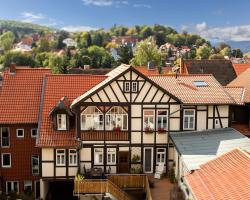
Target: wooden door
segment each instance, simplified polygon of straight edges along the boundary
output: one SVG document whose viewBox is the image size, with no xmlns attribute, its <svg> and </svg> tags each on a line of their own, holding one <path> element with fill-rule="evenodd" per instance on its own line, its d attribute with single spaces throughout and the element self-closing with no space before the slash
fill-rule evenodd
<svg viewBox="0 0 250 200">
<path fill-rule="evenodd" d="M 120 173 L 129 173 L 129 152 L 127 151 L 121 151 L 119 152 L 119 156 L 118 171 Z"/>
</svg>

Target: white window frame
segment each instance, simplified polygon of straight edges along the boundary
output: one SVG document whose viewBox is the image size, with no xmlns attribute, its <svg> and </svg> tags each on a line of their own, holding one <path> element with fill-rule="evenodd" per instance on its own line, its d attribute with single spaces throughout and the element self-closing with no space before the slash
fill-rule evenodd
<svg viewBox="0 0 250 200">
<path fill-rule="evenodd" d="M 195 128 L 195 121 L 196 120 L 195 116 L 196 118 L 195 113 L 195 109 L 184 109 L 183 112 L 183 130 L 194 130 Z M 185 111 L 193 111 L 193 115 L 187 115 L 186 116 Z M 189 119 L 188 120 L 188 127 L 185 127 L 185 118 Z M 193 127 L 190 127 L 191 118 L 193 118 Z"/>
<path fill-rule="evenodd" d="M 156 163 L 159 164 L 165 164 L 166 162 L 166 148 L 157 148 L 156 151 Z M 158 155 L 160 155 L 160 161 L 158 161 Z M 159 152 L 159 150 L 165 150 L 163 152 Z M 162 163 L 162 158 L 164 160 Z"/>
<path fill-rule="evenodd" d="M 56 149 L 56 166 L 65 166 L 66 164 L 66 156 L 65 149 Z M 59 154 L 59 151 L 63 151 L 63 153 L 60 152 Z M 58 159 L 59 157 L 59 161 Z"/>
<path fill-rule="evenodd" d="M 132 92 L 138 92 L 138 82 L 134 81 L 132 83 Z"/>
<path fill-rule="evenodd" d="M 56 118 L 57 116 L 57 130 L 67 130 L 67 115 L 65 114 L 57 114 Z M 63 120 L 63 116 L 64 118 L 64 123 Z"/>
<path fill-rule="evenodd" d="M 11 168 L 11 153 L 2 153 L 1 156 L 2 163 L 0 164 L 2 164 L 2 168 Z M 10 159 L 10 164 L 8 165 L 4 165 L 3 161 L 4 161 L 3 157 L 5 156 L 3 155 L 9 155 Z"/>
<path fill-rule="evenodd" d="M 24 180 L 24 191 L 27 189 L 25 188 L 30 186 L 31 188 L 31 192 L 32 190 L 32 184 L 33 184 L 31 180 Z"/>
<path fill-rule="evenodd" d="M 33 128 L 32 130 L 31 128 L 31 137 L 33 138 L 37 138 L 38 134 L 38 129 L 37 128 Z M 33 135 L 33 131 L 36 131 L 36 135 Z"/>
<path fill-rule="evenodd" d="M 107 151 L 107 164 L 110 165 L 115 165 L 116 163 L 116 149 L 114 148 L 108 148 Z M 109 162 L 109 158 L 110 156 L 110 160 Z"/>
<path fill-rule="evenodd" d="M 155 130 L 155 110 L 153 109 L 144 109 L 143 112 L 143 117 L 144 131 L 146 127 L 149 127 L 153 130 Z M 144 113 L 148 111 L 153 111 L 153 113 L 154 114 L 150 115 Z M 146 116 L 148 119 L 146 120 Z M 152 123 L 151 121 L 150 119 L 152 119 Z M 146 122 L 144 121 L 148 121 Z M 150 124 L 151 123 L 153 124 Z"/>
<path fill-rule="evenodd" d="M 24 130 L 25 129 L 19 129 L 21 128 L 17 129 L 16 130 L 16 137 L 19 138 L 24 138 L 24 133 L 25 135 Z M 18 131 L 22 131 L 22 135 L 20 136 L 18 135 Z"/>
<path fill-rule="evenodd" d="M 103 112 L 97 107 L 95 106 L 88 106 L 81 114 L 81 130 L 90 130 L 88 129 L 92 128 L 96 130 L 104 130 L 104 116 Z M 96 112 L 87 114 L 84 113 L 88 110 L 86 109 L 93 109 L 93 108 L 98 110 L 99 112 L 100 113 Z M 89 125 L 88 127 L 85 121 L 84 123 L 84 117 L 86 122 L 87 121 L 88 121 L 88 125 Z M 102 118 L 102 120 L 99 119 Z"/>
<path fill-rule="evenodd" d="M 10 129 L 7 127 L 1 127 L 1 147 L 4 148 L 9 148 L 10 146 Z M 3 140 L 2 129 L 5 128 L 8 130 L 8 146 L 4 146 L 3 144 Z"/>
<path fill-rule="evenodd" d="M 124 92 L 130 92 L 130 86 L 131 88 L 130 83 L 129 81 L 125 81 L 124 84 Z"/>
<path fill-rule="evenodd" d="M 14 183 L 17 183 L 17 193 L 19 193 L 19 181 L 6 181 L 6 191 L 7 195 L 8 193 L 13 191 L 14 187 Z M 11 191 L 8 191 L 8 183 L 11 183 Z"/>
<path fill-rule="evenodd" d="M 102 148 L 95 148 L 94 151 L 94 165 L 103 165 L 104 161 L 104 149 Z M 101 157 L 101 162 L 100 159 L 100 155 Z"/>
<path fill-rule="evenodd" d="M 160 128 L 162 128 L 167 131 L 168 129 L 168 110 L 166 109 L 160 109 L 158 110 L 157 111 L 157 130 Z M 166 117 L 166 127 L 163 127 L 163 120 L 164 122 L 163 118 Z M 159 115 L 159 112 L 161 112 L 164 111 L 165 112 L 166 110 L 166 115 Z M 161 120 L 161 127 L 158 126 L 159 117 Z"/>
<path fill-rule="evenodd" d="M 122 131 L 127 131 L 128 129 L 128 114 L 122 107 L 118 106 L 114 106 L 112 107 L 108 110 L 108 111 L 105 116 L 106 118 L 106 122 L 105 120 L 106 125 L 106 127 L 105 125 L 106 130 L 112 130 L 116 127 L 118 127 L 119 121 L 120 119 L 121 121 L 121 127 L 120 127 Z M 122 113 L 114 113 L 110 111 L 113 109 L 117 109 L 115 108 L 123 110 L 122 111 Z M 124 120 L 126 120 L 126 122 L 127 122 L 125 126 L 124 125 Z M 115 124 L 112 123 L 114 122 Z"/>
<path fill-rule="evenodd" d="M 39 160 L 40 160 L 38 155 L 32 155 L 31 158 L 31 163 L 32 171 L 32 175 L 35 176 L 39 175 L 40 172 L 39 167 Z M 33 164 L 33 158 L 37 159 L 38 161 L 38 168 L 36 169 L 34 165 Z M 34 174 L 34 170 L 37 170 L 37 172 L 35 173 Z"/>
<path fill-rule="evenodd" d="M 69 161 L 69 166 L 77 166 L 78 165 L 78 161 L 77 150 L 75 149 L 69 149 L 68 153 L 69 155 L 68 163 Z"/>
</svg>

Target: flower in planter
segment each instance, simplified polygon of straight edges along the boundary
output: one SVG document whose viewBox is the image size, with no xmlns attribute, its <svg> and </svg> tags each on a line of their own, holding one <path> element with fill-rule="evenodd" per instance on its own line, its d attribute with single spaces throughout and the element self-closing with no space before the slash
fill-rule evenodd
<svg viewBox="0 0 250 200">
<path fill-rule="evenodd" d="M 166 130 L 163 128 L 158 128 L 158 133 L 166 133 Z"/>
<path fill-rule="evenodd" d="M 153 133 L 153 129 L 149 126 L 146 126 L 144 130 L 145 132 L 146 133 L 151 134 L 149 133 Z"/>
<path fill-rule="evenodd" d="M 120 130 L 122 129 L 118 126 L 116 127 L 115 128 L 114 126 L 113 131 L 118 132 L 122 131 Z"/>
<path fill-rule="evenodd" d="M 91 127 L 87 130 L 92 131 L 96 130 L 95 129 L 94 127 Z"/>
</svg>

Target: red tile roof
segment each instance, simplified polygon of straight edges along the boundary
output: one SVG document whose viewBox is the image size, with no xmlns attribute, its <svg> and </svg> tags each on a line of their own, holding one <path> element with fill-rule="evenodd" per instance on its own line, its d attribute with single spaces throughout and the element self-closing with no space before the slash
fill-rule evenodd
<svg viewBox="0 0 250 200">
<path fill-rule="evenodd" d="M 240 104 L 244 104 L 245 88 L 243 87 L 234 87 L 227 86 L 223 88 L 228 92 L 228 93 L 235 101 L 236 103 L 240 105 Z"/>
<path fill-rule="evenodd" d="M 46 81 L 44 89 L 43 87 L 44 92 L 42 105 L 41 106 L 42 110 L 40 122 L 40 128 L 39 133 L 40 135 L 38 143 L 38 146 L 43 147 L 50 147 L 48 146 L 59 147 L 63 146 L 66 147 L 71 147 L 79 145 L 75 139 L 76 135 L 75 128 L 72 128 L 68 131 L 57 131 L 53 129 L 52 119 L 49 117 L 50 113 L 57 104 L 62 97 L 66 97 L 70 104 L 74 99 L 83 94 L 102 81 L 107 78 L 107 76 L 89 75 L 49 75 L 45 77 Z"/>
<path fill-rule="evenodd" d="M 150 79 L 169 92 L 181 100 L 185 104 L 233 104 L 237 103 L 234 100 L 226 91 L 214 77 L 213 75 L 197 74 L 199 75 L 178 75 L 178 78 L 174 75 L 153 76 L 149 76 Z M 207 84 L 207 86 L 199 87 L 195 86 L 194 81 L 201 81 Z"/>
<path fill-rule="evenodd" d="M 245 71 L 250 68 L 250 63 L 244 63 L 240 64 L 233 64 L 234 69 L 237 75 L 238 76 Z"/>
<path fill-rule="evenodd" d="M 159 72 L 157 68 L 157 67 L 154 69 L 150 69 L 150 70 L 146 67 L 135 67 L 136 70 L 143 74 L 147 76 L 159 75 L 168 74 L 172 74 L 172 68 L 170 67 L 162 67 L 162 74 L 159 74 Z"/>
<path fill-rule="evenodd" d="M 247 153 L 237 148 L 217 158 L 202 165 L 200 169 L 193 172 L 194 173 L 189 174 L 184 177 L 196 200 L 201 200 L 249 200 L 250 198 L 250 160 L 250 154 Z"/>
<path fill-rule="evenodd" d="M 38 123 L 38 115 L 40 106 L 41 94 L 43 80 L 44 74 L 50 74 L 50 69 L 38 68 L 35 69 L 26 67 L 20 67 L 16 69 L 16 74 L 10 74 L 8 69 L 5 71 L 3 77 L 3 83 L 0 96 L 0 123 L 3 124 L 31 123 Z"/>
</svg>

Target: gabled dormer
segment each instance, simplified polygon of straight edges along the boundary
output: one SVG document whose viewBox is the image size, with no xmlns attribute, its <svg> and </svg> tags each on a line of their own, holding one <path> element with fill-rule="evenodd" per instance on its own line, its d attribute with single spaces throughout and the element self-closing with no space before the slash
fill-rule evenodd
<svg viewBox="0 0 250 200">
<path fill-rule="evenodd" d="M 67 98 L 66 97 L 62 97 L 60 100 L 50 113 L 51 118 L 53 123 L 53 128 L 58 131 L 64 131 L 69 130 L 71 126 L 73 123 L 73 114 L 69 108 L 70 104 Z"/>
</svg>

